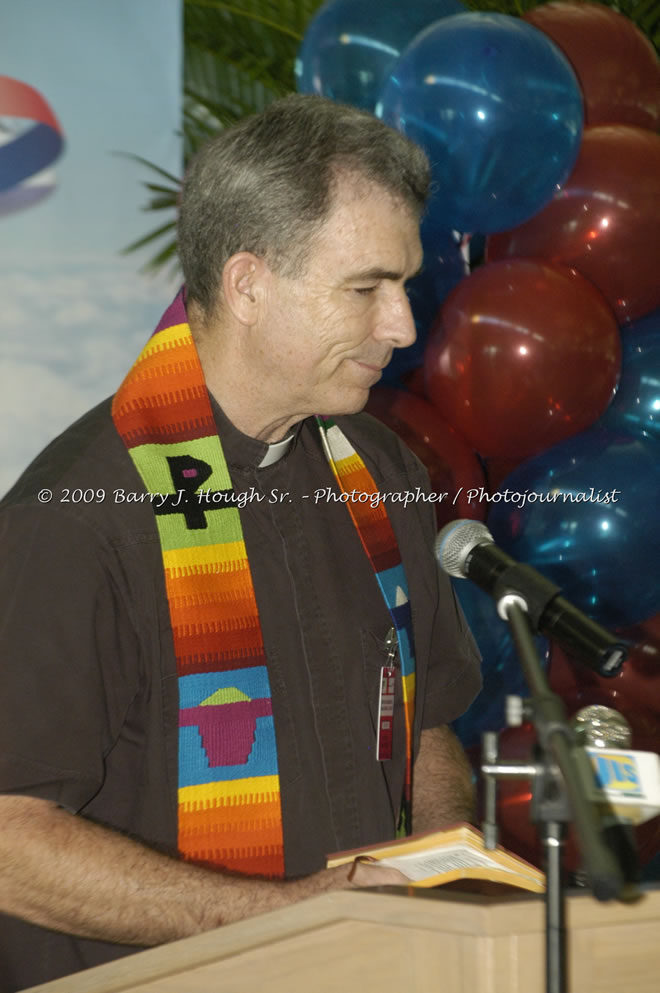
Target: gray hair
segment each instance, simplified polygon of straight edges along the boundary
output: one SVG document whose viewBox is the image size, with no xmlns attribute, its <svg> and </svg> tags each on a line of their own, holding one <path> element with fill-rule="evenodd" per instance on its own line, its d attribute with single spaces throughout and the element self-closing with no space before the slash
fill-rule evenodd
<svg viewBox="0 0 660 993">
<path fill-rule="evenodd" d="M 224 265 L 237 252 L 248 251 L 264 259 L 273 270 L 284 276 L 301 275 L 312 238 L 331 211 L 337 178 L 350 173 L 378 185 L 421 217 L 428 193 L 431 173 L 426 155 L 417 145 L 369 113 L 316 96 L 293 95 L 270 104 L 262 113 L 246 118 L 209 141 L 192 160 L 184 180 L 180 204 L 178 228 L 179 255 L 189 295 L 208 317 L 218 302 Z"/>
</svg>

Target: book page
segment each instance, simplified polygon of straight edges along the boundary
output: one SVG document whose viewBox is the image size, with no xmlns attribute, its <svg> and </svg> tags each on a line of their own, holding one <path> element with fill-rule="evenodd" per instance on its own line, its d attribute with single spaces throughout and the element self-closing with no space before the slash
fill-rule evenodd
<svg viewBox="0 0 660 993">
<path fill-rule="evenodd" d="M 360 857 L 371 859 L 403 873 L 412 885 L 427 887 L 441 885 L 458 879 L 477 878 L 494 881 L 539 893 L 545 890 L 545 876 L 533 865 L 500 846 L 492 851 L 485 848 L 482 832 L 467 823 L 460 823 L 441 831 L 424 833 L 370 847 L 335 853 L 327 858 L 327 866 L 331 867 L 348 863 Z"/>
<path fill-rule="evenodd" d="M 429 852 L 414 853 L 378 859 L 380 864 L 397 869 L 407 876 L 411 881 L 418 881 L 459 869 L 481 867 L 488 869 L 498 869 L 515 875 L 516 871 L 483 853 L 467 848 L 463 845 L 456 845 Z"/>
</svg>

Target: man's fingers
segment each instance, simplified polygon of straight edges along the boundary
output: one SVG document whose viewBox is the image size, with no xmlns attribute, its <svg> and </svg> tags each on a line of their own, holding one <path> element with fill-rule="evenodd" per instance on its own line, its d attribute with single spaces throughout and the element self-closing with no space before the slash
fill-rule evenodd
<svg viewBox="0 0 660 993">
<path fill-rule="evenodd" d="M 381 865 L 378 861 L 366 858 L 360 858 L 355 861 L 348 877 L 349 881 L 356 887 L 363 887 L 385 885 L 409 885 L 409 879 L 397 869 Z"/>
</svg>

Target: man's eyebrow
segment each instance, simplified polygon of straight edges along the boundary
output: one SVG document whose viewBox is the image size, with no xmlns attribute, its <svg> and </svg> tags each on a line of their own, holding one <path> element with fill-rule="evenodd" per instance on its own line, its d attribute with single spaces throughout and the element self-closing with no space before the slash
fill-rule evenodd
<svg viewBox="0 0 660 993">
<path fill-rule="evenodd" d="M 349 276 L 349 281 L 390 280 L 398 281 L 404 278 L 404 272 L 383 269 L 378 267 L 373 267 L 353 273 Z M 421 273 L 423 267 L 421 264 L 418 269 L 406 279 L 410 279 L 414 278 Z"/>
</svg>

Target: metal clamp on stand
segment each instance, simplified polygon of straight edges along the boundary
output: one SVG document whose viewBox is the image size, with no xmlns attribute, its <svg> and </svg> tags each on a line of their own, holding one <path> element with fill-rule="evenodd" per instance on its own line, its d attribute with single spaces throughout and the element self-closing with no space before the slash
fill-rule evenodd
<svg viewBox="0 0 660 993">
<path fill-rule="evenodd" d="M 621 896 L 625 885 L 623 870 L 602 837 L 598 816 L 593 804 L 587 800 L 593 776 L 587 755 L 582 747 L 576 744 L 561 699 L 550 691 L 538 657 L 526 613 L 517 596 L 506 595 L 498 604 L 509 622 L 531 696 L 523 705 L 522 716 L 531 721 L 536 729 L 538 760 L 534 764 L 499 760 L 496 734 L 484 734 L 482 774 L 484 778 L 484 834 L 487 848 L 497 844 L 496 807 L 496 784 L 498 778 L 526 778 L 532 781 L 532 819 L 537 823 L 544 853 L 546 880 L 546 990 L 550 993 L 567 993 L 565 907 L 565 891 L 562 873 L 562 860 L 566 824 L 574 823 L 590 889 L 598 900 L 608 900 Z"/>
</svg>

